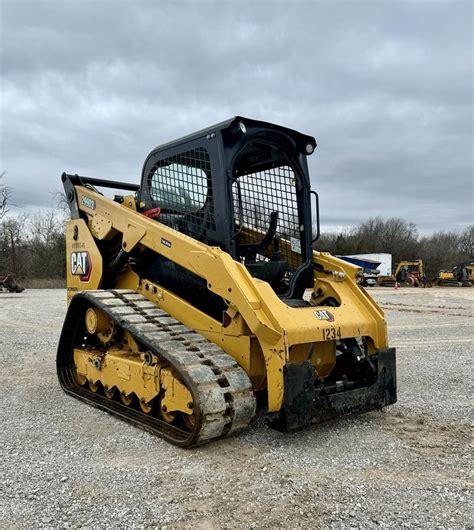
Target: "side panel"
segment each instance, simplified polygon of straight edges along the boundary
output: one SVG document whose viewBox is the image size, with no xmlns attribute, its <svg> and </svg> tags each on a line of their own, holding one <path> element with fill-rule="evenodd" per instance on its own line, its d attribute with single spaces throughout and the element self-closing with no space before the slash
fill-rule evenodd
<svg viewBox="0 0 474 530">
<path fill-rule="evenodd" d="M 68 302 L 78 291 L 87 290 L 93 290 L 99 288 L 101 282 L 103 270 L 102 256 L 88 227 L 84 220 L 80 219 L 74 219 L 67 222 L 66 229 L 66 255 L 67 277 L 67 290 Z"/>
</svg>

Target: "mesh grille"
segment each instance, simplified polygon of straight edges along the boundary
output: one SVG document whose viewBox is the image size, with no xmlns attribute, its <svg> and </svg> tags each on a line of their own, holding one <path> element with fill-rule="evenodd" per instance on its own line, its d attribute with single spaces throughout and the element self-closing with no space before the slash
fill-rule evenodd
<svg viewBox="0 0 474 530">
<path fill-rule="evenodd" d="M 149 174 L 150 192 L 154 205 L 162 207 L 162 213 L 159 219 L 161 222 L 199 239 L 205 239 L 205 229 L 215 230 L 214 205 L 213 201 L 210 158 L 206 149 L 198 148 L 193 150 L 158 161 L 152 168 Z"/>
<path fill-rule="evenodd" d="M 278 218 L 277 233 L 281 239 L 289 242 L 293 252 L 288 254 L 287 259 L 289 270 L 293 272 L 303 263 L 301 252 L 300 236 L 296 189 L 296 179 L 293 169 L 289 166 L 281 166 L 272 169 L 245 175 L 239 177 L 241 201 L 241 209 L 239 205 L 239 196 L 237 182 L 233 183 L 234 214 L 236 226 L 240 224 L 239 215 L 243 224 L 239 237 L 239 243 L 244 245 L 260 243 L 268 229 L 270 222 L 270 214 L 274 211 L 278 211 Z M 256 261 L 269 259 L 257 253 Z"/>
</svg>

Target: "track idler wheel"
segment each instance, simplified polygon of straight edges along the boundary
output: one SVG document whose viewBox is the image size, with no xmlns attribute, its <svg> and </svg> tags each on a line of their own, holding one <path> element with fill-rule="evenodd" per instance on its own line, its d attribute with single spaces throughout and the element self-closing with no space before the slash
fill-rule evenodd
<svg viewBox="0 0 474 530">
<path fill-rule="evenodd" d="M 89 334 L 94 335 L 94 333 L 103 344 L 109 344 L 112 340 L 115 334 L 115 327 L 114 322 L 98 309 L 91 307 L 87 309 L 85 316 L 85 322 L 86 328 Z"/>
</svg>

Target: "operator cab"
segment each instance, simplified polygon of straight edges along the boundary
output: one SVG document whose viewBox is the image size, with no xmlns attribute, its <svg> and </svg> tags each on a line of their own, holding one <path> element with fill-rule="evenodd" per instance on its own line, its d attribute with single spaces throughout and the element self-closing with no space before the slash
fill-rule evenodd
<svg viewBox="0 0 474 530">
<path fill-rule="evenodd" d="M 209 245 L 218 246 L 245 265 L 252 276 L 268 282 L 281 298 L 288 301 L 302 298 L 305 289 L 313 285 L 311 197 L 310 184 L 306 157 L 314 152 L 316 145 L 314 138 L 277 125 L 236 116 L 227 121 L 154 149 L 145 161 L 139 200 L 143 210 L 161 209 L 156 220 Z M 171 268 L 175 276 L 185 272 L 177 272 L 175 264 L 166 264 L 163 257 L 159 257 L 161 269 Z"/>
</svg>

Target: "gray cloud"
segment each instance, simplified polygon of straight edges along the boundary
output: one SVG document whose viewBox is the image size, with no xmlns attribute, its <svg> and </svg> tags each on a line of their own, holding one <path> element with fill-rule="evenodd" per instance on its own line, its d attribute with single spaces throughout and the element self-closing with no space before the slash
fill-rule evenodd
<svg viewBox="0 0 474 530">
<path fill-rule="evenodd" d="M 319 147 L 309 160 L 313 185 L 320 193 L 323 226 L 348 225 L 373 215 L 402 216 L 417 223 L 422 231 L 458 228 L 472 221 L 472 2 L 407 2 L 403 1 L 335 2 L 209 2 L 35 1 L 1 0 L 1 164 L 15 193 L 15 203 L 41 207 L 51 203 L 50 191 L 60 188 L 59 175 L 63 170 L 99 177 L 138 180 L 145 155 L 156 145 L 237 114 L 273 121 L 316 136 Z"/>
</svg>

